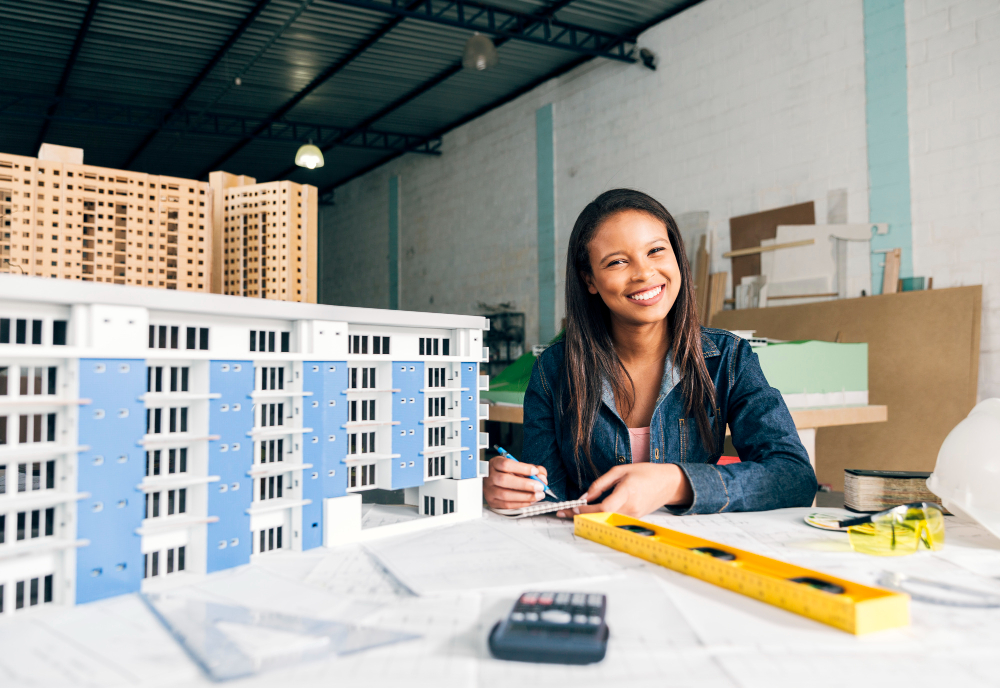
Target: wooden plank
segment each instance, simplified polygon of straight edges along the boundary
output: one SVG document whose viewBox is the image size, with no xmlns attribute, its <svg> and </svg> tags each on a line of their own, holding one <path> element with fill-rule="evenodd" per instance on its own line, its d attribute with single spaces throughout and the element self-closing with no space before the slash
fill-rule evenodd
<svg viewBox="0 0 1000 688">
<path fill-rule="evenodd" d="M 815 293 L 811 294 L 780 295 L 776 296 L 768 295 L 768 302 L 776 300 L 801 299 L 804 298 L 831 298 L 838 297 L 840 293 Z"/>
<path fill-rule="evenodd" d="M 901 249 L 897 248 L 885 253 L 884 271 L 883 276 L 882 294 L 891 294 L 897 292 L 901 258 Z"/>
<path fill-rule="evenodd" d="M 856 406 L 790 410 L 796 429 L 828 427 L 886 422 L 888 418 L 888 407 L 884 405 L 870 405 L 866 406 Z"/>
<path fill-rule="evenodd" d="M 489 409 L 489 420 L 492 421 L 523 424 L 523 406 L 519 406 L 506 404 L 492 404 Z"/>
<path fill-rule="evenodd" d="M 811 202 L 730 218 L 730 249 L 736 250 L 760 246 L 761 241 L 765 239 L 775 239 L 777 225 L 788 225 L 815 224 L 815 205 Z M 739 256 L 732 259 L 732 285 L 739 285 L 744 276 L 761 274 L 761 262 L 759 254 Z"/>
<path fill-rule="evenodd" d="M 723 258 L 729 258 L 753 255 L 775 250 L 805 246 L 814 244 L 815 240 L 811 238 L 810 239 L 763 246 L 754 247 L 730 251 L 723 254 Z"/>
<path fill-rule="evenodd" d="M 982 286 L 972 286 L 756 309 L 721 311 L 712 322 L 714 327 L 755 330 L 759 336 L 788 340 L 816 340 L 869 343 L 869 400 L 872 405 L 886 405 L 893 411 L 887 422 L 850 427 L 828 427 L 817 433 L 818 480 L 842 490 L 844 468 L 931 471 L 944 438 L 966 416 L 976 402 L 979 359 Z"/>
<path fill-rule="evenodd" d="M 707 235 L 703 234 L 700 238 L 699 245 L 695 255 L 694 277 L 696 290 L 697 312 L 700 322 L 707 322 L 709 280 L 710 258 L 707 248 Z"/>
<path fill-rule="evenodd" d="M 727 272 L 711 273 L 709 281 L 709 295 L 707 313 L 707 318 L 703 321 L 706 325 L 710 325 L 715 314 L 723 310 L 728 274 Z"/>
</svg>

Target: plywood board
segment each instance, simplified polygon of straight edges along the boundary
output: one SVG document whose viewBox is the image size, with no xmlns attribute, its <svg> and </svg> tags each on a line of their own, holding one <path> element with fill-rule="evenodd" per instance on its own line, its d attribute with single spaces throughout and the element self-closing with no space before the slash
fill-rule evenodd
<svg viewBox="0 0 1000 688">
<path fill-rule="evenodd" d="M 707 235 L 702 235 L 699 242 L 694 269 L 694 275 L 696 291 L 697 309 L 699 320 L 701 322 L 708 322 L 707 318 L 709 298 L 708 290 L 709 280 L 710 258 L 707 248 Z"/>
<path fill-rule="evenodd" d="M 699 238 L 708 232 L 709 211 L 693 211 L 674 216 L 681 236 L 692 272 L 695 268 L 695 252 L 699 243 Z"/>
<path fill-rule="evenodd" d="M 730 218 L 730 227 L 731 251 L 759 246 L 762 240 L 775 238 L 778 225 L 786 225 L 815 224 L 815 214 L 814 203 L 809 202 L 736 217 Z M 732 285 L 740 285 L 743 277 L 761 274 L 760 267 L 760 255 L 751 255 L 732 259 Z"/>
<path fill-rule="evenodd" d="M 832 484 L 834 490 L 843 490 L 843 472 L 845 468 L 927 471 L 933 470 L 939 448 L 950 430 L 967 415 L 976 402 L 979 359 L 982 286 L 902 293 L 802 305 L 722 312 L 715 315 L 712 326 L 729 329 L 755 330 L 758 336 L 789 340 L 814 340 L 869 343 L 869 404 L 888 406 L 888 423 L 820 429 L 817 438 L 817 470 L 819 482 Z"/>
</svg>

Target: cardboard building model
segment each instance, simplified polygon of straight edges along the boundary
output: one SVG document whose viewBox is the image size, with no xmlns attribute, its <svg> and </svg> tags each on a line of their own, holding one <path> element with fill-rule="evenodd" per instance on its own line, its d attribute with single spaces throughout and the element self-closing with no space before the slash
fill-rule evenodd
<svg viewBox="0 0 1000 688">
<path fill-rule="evenodd" d="M 487 318 L 327 306 L 6 275 L 0 275 L 0 614 L 18 614 L 47 603 L 74 604 L 162 586 L 178 576 L 208 573 L 250 562 L 253 557 L 284 549 L 300 550 L 479 517 L 482 512 L 479 448 L 487 442 L 477 425 L 486 412 L 478 397 L 489 381 L 479 374 Z M 375 507 L 378 517 L 363 518 L 362 493 L 371 490 L 397 491 L 399 506 Z"/>
</svg>

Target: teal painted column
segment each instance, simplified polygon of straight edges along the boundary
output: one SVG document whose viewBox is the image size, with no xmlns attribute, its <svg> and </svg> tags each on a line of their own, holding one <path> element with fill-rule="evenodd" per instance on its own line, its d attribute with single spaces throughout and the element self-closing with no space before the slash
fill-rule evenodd
<svg viewBox="0 0 1000 688">
<path fill-rule="evenodd" d="M 884 253 L 875 253 L 880 249 L 901 248 L 900 277 L 912 277 L 912 238 L 907 87 L 907 62 L 904 0 L 863 0 L 865 57 L 867 141 L 869 180 L 869 222 L 889 223 L 888 234 L 872 236 L 872 289 L 875 294 L 881 293 Z"/>
<path fill-rule="evenodd" d="M 537 239 L 539 331 L 539 343 L 546 344 L 556 336 L 555 312 L 555 290 L 556 280 L 555 257 L 555 216 L 553 106 L 549 104 L 536 110 L 537 197 Z"/>
<path fill-rule="evenodd" d="M 388 244 L 389 302 L 388 309 L 399 310 L 399 275 L 400 271 L 399 258 L 399 176 L 394 176 L 389 178 L 389 221 Z"/>
</svg>

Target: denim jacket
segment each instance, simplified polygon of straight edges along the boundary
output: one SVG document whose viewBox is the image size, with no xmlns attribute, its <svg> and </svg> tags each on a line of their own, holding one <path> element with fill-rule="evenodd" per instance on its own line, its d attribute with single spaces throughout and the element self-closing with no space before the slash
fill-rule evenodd
<svg viewBox="0 0 1000 688">
<path fill-rule="evenodd" d="M 693 500 L 689 507 L 671 508 L 672 512 L 689 514 L 763 510 L 811 505 L 817 488 L 816 476 L 780 393 L 768 385 L 755 354 L 748 343 L 728 331 L 702 328 L 702 354 L 716 389 L 716 408 L 708 410 L 717 449 L 709 450 L 703 444 L 694 418 L 686 417 L 678 374 L 668 358 L 650 426 L 649 459 L 651 463 L 676 463 L 691 483 Z M 549 486 L 560 499 L 579 499 L 595 478 L 582 453 L 579 471 L 574 460 L 572 424 L 562 422 L 559 396 L 565 385 L 563 371 L 564 345 L 561 341 L 547 348 L 535 363 L 524 400 L 524 441 L 522 461 L 547 468 Z M 629 430 L 617 411 L 609 382 L 605 379 L 603 398 L 590 440 L 591 459 L 601 475 L 615 466 L 632 462 Z M 726 425 L 742 462 L 718 467 Z"/>
</svg>

